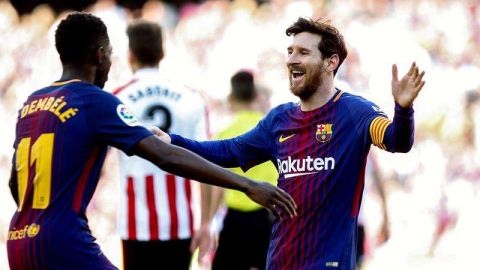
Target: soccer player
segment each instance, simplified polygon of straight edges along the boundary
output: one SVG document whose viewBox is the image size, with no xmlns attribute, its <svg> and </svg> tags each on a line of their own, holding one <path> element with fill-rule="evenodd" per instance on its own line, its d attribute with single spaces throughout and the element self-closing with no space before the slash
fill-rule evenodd
<svg viewBox="0 0 480 270">
<path fill-rule="evenodd" d="M 264 119 L 250 131 L 240 136 L 227 140 L 200 143 L 177 135 L 158 134 L 166 141 L 187 148 L 220 165 L 233 167 L 240 166 L 245 170 L 257 164 L 270 160 L 276 165 L 279 173 L 278 186 L 292 195 L 298 206 L 298 217 L 290 220 L 276 220 L 273 226 L 267 260 L 267 269 L 355 269 L 355 252 L 357 237 L 356 225 L 364 183 L 364 173 L 367 157 L 371 144 L 391 152 L 407 152 L 412 148 L 414 131 L 413 102 L 424 85 L 422 73 L 414 62 L 405 76 L 399 80 L 396 64 L 392 66 L 392 93 L 395 104 L 395 114 L 392 121 L 373 103 L 361 97 L 344 92 L 334 87 L 334 76 L 347 54 L 343 37 L 336 28 L 327 22 L 300 18 L 285 31 L 288 36 L 292 36 L 292 42 L 288 49 L 288 67 L 291 92 L 300 98 L 300 103 L 286 103 L 271 110 Z"/>
<path fill-rule="evenodd" d="M 9 265 L 12 270 L 37 269 L 116 269 L 103 254 L 90 232 L 85 214 L 85 210 L 95 190 L 108 145 L 112 145 L 131 155 L 136 154 L 148 160 L 170 173 L 212 184 L 244 191 L 249 197 L 272 210 L 277 216 L 295 215 L 294 203 L 285 192 L 271 185 L 250 180 L 223 169 L 189 152 L 162 142 L 146 129 L 138 125 L 138 121 L 117 98 L 101 89 L 107 79 L 111 63 L 111 48 L 106 27 L 100 19 L 87 13 L 71 13 L 59 25 L 55 34 L 56 46 L 64 69 L 60 80 L 35 92 L 28 98 L 19 112 L 14 145 L 15 151 L 10 182 L 11 191 L 18 207 L 11 220 L 7 242 Z M 281 206 L 284 212 L 274 210 Z"/>
<path fill-rule="evenodd" d="M 199 187 L 191 180 L 165 172 L 150 162 L 136 156 L 130 157 L 125 154 L 120 154 L 121 204 L 119 208 L 118 229 L 122 240 L 124 269 L 145 269 L 154 264 L 160 262 L 162 268 L 169 269 L 188 270 L 194 248 L 200 246 L 199 261 L 216 244 L 210 232 L 210 221 L 214 213 L 211 206 L 212 189 L 210 185 L 203 184 Z M 129 41 L 129 63 L 135 75 L 130 82 L 114 91 L 115 95 L 129 107 L 135 117 L 144 125 L 153 126 L 199 140 L 206 140 L 208 131 L 206 108 L 199 93 L 165 80 L 159 72 L 159 63 L 163 57 L 162 32 L 158 24 L 145 21 L 136 21 L 128 26 L 127 33 Z M 201 202 L 201 213 L 195 204 Z M 201 223 L 199 228 L 197 222 L 199 217 Z"/>
<path fill-rule="evenodd" d="M 225 195 L 224 200 L 228 210 L 225 217 L 219 239 L 219 244 L 213 261 L 212 270 L 233 269 L 266 269 L 266 259 L 272 223 L 272 218 L 269 212 L 251 200 L 242 193 L 234 190 L 215 188 L 215 196 L 211 201 L 217 201 L 216 196 Z M 231 92 L 229 96 L 229 100 L 234 116 L 230 125 L 220 132 L 216 138 L 221 139 L 231 138 L 245 133 L 257 124 L 264 117 L 264 112 L 260 112 L 257 107 L 262 100 L 258 100 L 262 90 L 255 84 L 253 74 L 247 71 L 239 71 L 231 77 Z M 268 181 L 274 185 L 279 175 L 271 162 L 266 162 L 253 168 L 246 173 L 242 172 L 240 168 L 234 168 L 232 171 L 260 181 Z"/>
</svg>

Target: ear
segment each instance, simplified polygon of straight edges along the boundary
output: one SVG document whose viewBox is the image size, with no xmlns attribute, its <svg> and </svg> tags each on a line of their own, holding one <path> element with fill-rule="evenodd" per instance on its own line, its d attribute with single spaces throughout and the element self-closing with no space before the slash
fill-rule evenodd
<svg viewBox="0 0 480 270">
<path fill-rule="evenodd" d="M 326 59 L 324 69 L 329 72 L 334 72 L 334 70 L 338 67 L 340 60 L 338 55 L 337 54 L 333 54 L 333 55 Z"/>
<path fill-rule="evenodd" d="M 162 46 L 160 54 L 160 59 L 161 61 L 164 57 L 164 50 Z"/>
<path fill-rule="evenodd" d="M 135 56 L 131 50 L 128 50 L 128 62 L 132 67 L 137 61 L 137 60 Z"/>
<path fill-rule="evenodd" d="M 228 102 L 230 106 L 232 106 L 234 102 L 234 99 L 231 93 L 227 96 L 227 102 Z"/>
<path fill-rule="evenodd" d="M 103 60 L 104 62 L 106 52 L 103 46 L 102 46 L 98 48 L 96 52 L 96 59 L 95 59 L 97 64 L 102 64 Z"/>
</svg>

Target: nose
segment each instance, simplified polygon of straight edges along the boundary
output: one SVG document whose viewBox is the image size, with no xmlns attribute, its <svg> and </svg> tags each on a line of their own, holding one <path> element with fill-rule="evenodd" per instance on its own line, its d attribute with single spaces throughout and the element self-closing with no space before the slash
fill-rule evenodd
<svg viewBox="0 0 480 270">
<path fill-rule="evenodd" d="M 287 65 L 299 64 L 299 60 L 296 53 L 294 52 L 292 52 L 292 53 L 288 55 L 287 61 Z"/>
</svg>

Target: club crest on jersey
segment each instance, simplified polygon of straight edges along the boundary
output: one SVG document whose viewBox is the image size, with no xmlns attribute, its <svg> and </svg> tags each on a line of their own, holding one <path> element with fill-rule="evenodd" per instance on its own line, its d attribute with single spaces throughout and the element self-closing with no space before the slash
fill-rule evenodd
<svg viewBox="0 0 480 270">
<path fill-rule="evenodd" d="M 332 126 L 332 124 L 319 124 L 317 125 L 316 138 L 318 142 L 324 143 L 329 141 L 333 135 Z"/>
<path fill-rule="evenodd" d="M 124 104 L 119 104 L 116 110 L 119 117 L 123 122 L 130 126 L 135 126 L 139 125 L 139 122 L 138 121 L 130 111 Z"/>
</svg>

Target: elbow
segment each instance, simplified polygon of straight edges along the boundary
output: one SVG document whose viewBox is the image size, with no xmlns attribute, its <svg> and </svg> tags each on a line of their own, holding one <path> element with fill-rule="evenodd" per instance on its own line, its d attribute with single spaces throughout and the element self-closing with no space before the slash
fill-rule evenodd
<svg viewBox="0 0 480 270">
<path fill-rule="evenodd" d="M 412 149 L 414 141 L 412 137 L 408 142 L 403 143 L 397 146 L 395 150 L 396 150 L 395 152 L 403 153 L 407 153 Z"/>
<path fill-rule="evenodd" d="M 400 153 L 407 153 L 411 150 L 412 146 L 412 145 L 409 146 L 397 148 L 395 152 Z"/>
</svg>

